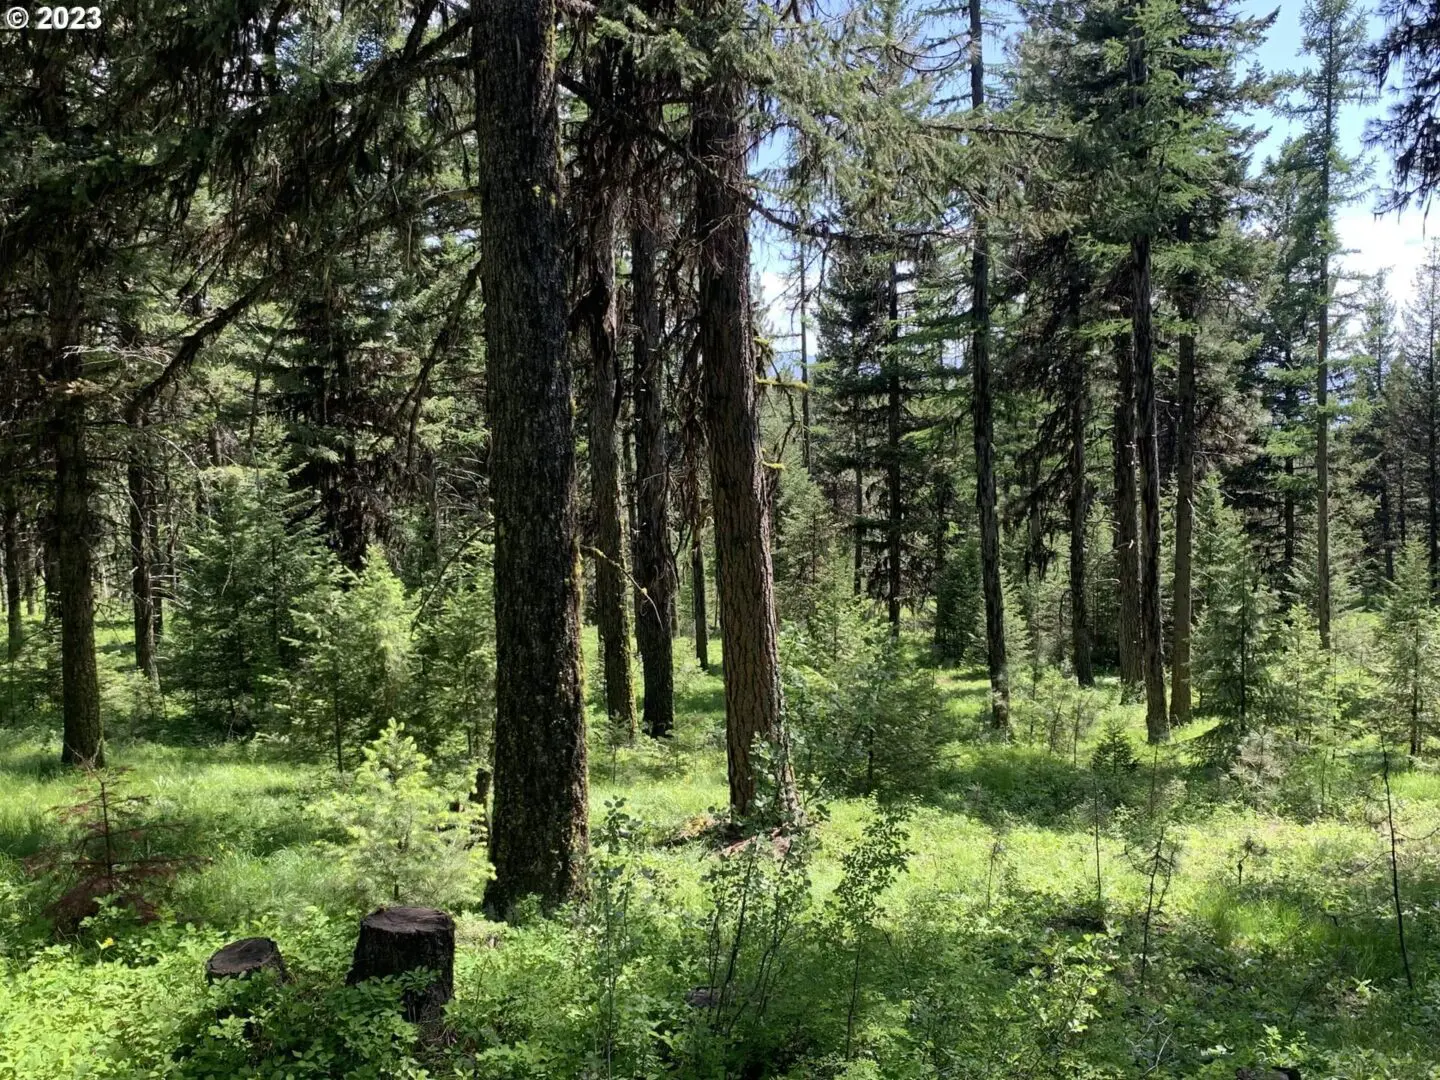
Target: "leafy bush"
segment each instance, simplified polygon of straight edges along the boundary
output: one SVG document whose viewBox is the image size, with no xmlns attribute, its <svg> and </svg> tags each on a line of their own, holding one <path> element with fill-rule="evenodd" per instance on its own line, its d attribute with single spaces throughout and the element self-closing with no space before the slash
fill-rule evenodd
<svg viewBox="0 0 1440 1080">
<path fill-rule="evenodd" d="M 399 724 L 392 721 L 364 751 L 364 759 L 349 787 L 320 804 L 317 811 L 322 819 L 343 828 L 351 842 L 336 852 L 362 906 L 402 903 L 454 908 L 476 901 L 489 871 L 480 850 L 474 846 L 473 811 L 466 800 L 437 786 L 432 780 L 429 761 Z"/>
<path fill-rule="evenodd" d="M 437 749 L 446 739 L 463 733 L 466 752 L 472 759 L 486 753 L 494 723 L 495 636 L 491 564 L 488 551 L 484 551 L 474 567 L 456 585 L 426 596 L 418 620 L 414 657 L 415 706 L 411 712 L 410 727 L 426 746 Z"/>
<path fill-rule="evenodd" d="M 285 475 L 276 469 L 224 467 L 202 473 L 207 508 L 190 531 L 173 630 L 168 636 L 177 687 L 184 692 L 196 731 L 210 735 L 245 736 L 276 726 L 276 706 L 284 699 L 289 673 L 299 659 L 295 610 L 315 604 L 334 587 L 338 567 L 312 528 L 303 522 L 303 504 L 289 492 Z"/>
<path fill-rule="evenodd" d="M 796 771 L 822 789 L 845 794 L 874 794 L 883 798 L 925 789 L 942 763 L 942 749 L 952 733 L 944 702 L 931 672 L 921 667 L 903 645 L 890 637 L 889 626 L 867 618 L 856 602 L 849 601 L 832 617 L 845 628 L 817 639 L 792 628 L 782 641 L 783 672 L 786 686 L 786 718 L 793 740 Z"/>
<path fill-rule="evenodd" d="M 340 588 L 311 591 L 295 609 L 296 635 L 293 643 L 302 658 L 292 676 L 291 728 L 313 745 L 330 745 L 338 770 L 344 771 L 348 746 L 374 739 L 392 717 L 402 715 L 410 675 L 412 606 L 381 552 L 374 552 L 359 575 L 342 572 L 339 579 Z"/>
</svg>

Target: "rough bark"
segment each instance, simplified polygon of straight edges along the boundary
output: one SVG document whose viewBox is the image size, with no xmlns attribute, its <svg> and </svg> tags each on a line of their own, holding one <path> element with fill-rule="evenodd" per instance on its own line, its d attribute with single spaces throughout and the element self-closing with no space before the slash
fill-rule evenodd
<svg viewBox="0 0 1440 1080">
<path fill-rule="evenodd" d="M 617 421 L 621 400 L 617 331 L 614 243 L 616 208 L 613 197 L 602 193 L 595 200 L 582 262 L 586 278 L 585 306 L 590 362 L 589 456 L 592 510 L 595 524 L 595 614 L 600 639 L 607 714 L 613 730 L 625 737 L 633 737 L 636 725 L 635 701 L 631 665 L 628 551 L 617 437 Z"/>
<path fill-rule="evenodd" d="M 973 436 L 976 462 L 976 495 L 986 629 L 987 666 L 991 690 L 991 725 L 999 731 L 1008 732 L 1010 698 L 1005 634 L 1004 601 L 1000 562 L 1000 536 L 994 463 L 992 377 L 990 354 L 991 312 L 989 293 L 990 259 L 988 235 L 982 207 L 977 199 L 972 260 L 972 328 L 970 364 L 972 379 Z M 969 0 L 972 108 L 978 111 L 985 106 L 982 20 L 980 0 Z"/>
<path fill-rule="evenodd" d="M 455 924 L 450 915 L 436 909 L 420 907 L 392 907 L 378 909 L 362 920 L 347 984 L 352 985 L 368 979 L 392 977 L 424 969 L 432 973 L 432 980 L 422 987 L 405 991 L 402 1000 L 406 1019 L 416 1023 L 433 1024 L 442 1019 L 445 1004 L 453 998 L 453 970 L 455 947 Z"/>
<path fill-rule="evenodd" d="M 1178 341 L 1178 421 L 1176 463 L 1175 549 L 1174 555 L 1171 720 L 1176 726 L 1190 723 L 1192 708 L 1191 654 L 1193 611 L 1192 571 L 1197 399 L 1194 320 L 1197 314 L 1194 274 L 1185 273 L 1177 290 L 1177 306 L 1182 325 Z M 1180 237 L 1182 243 L 1189 240 L 1189 221 L 1182 218 Z"/>
<path fill-rule="evenodd" d="M 1141 514 L 1140 579 L 1141 653 L 1147 708 L 1146 712 L 1147 736 L 1150 743 L 1168 740 L 1169 728 L 1163 667 L 1160 574 L 1160 485 L 1154 377 L 1154 349 L 1151 323 L 1150 238 L 1142 233 L 1132 239 L 1131 248 L 1134 294 L 1132 311 L 1134 396 L 1137 416 Z"/>
<path fill-rule="evenodd" d="M 782 704 L 766 487 L 761 456 L 756 369 L 750 322 L 748 208 L 745 198 L 748 141 L 743 121 L 742 83 L 722 69 L 700 90 L 692 115 L 692 150 L 705 167 L 695 181 L 699 271 L 699 336 L 703 356 L 702 385 L 710 462 L 711 492 L 722 639 L 730 806 L 735 817 L 746 817 L 754 808 L 757 785 L 752 753 L 758 740 L 770 743 L 777 772 L 773 779 L 780 804 L 793 807 L 796 799 L 781 720 Z"/>
<path fill-rule="evenodd" d="M 579 584 L 570 388 L 565 352 L 565 293 L 562 264 L 553 0 L 494 0 L 472 34 L 478 136 L 486 151 L 479 159 L 482 282 L 491 433 L 489 472 L 495 533 L 494 577 L 497 660 L 494 766 L 495 784 L 490 851 L 495 874 L 486 891 L 487 908 L 507 917 L 521 898 L 533 893 L 549 908 L 581 892 L 588 839 L 588 777 L 579 631 Z"/>
<path fill-rule="evenodd" d="M 233 978 L 246 978 L 258 972 L 272 971 L 280 982 L 288 981 L 287 971 L 277 943 L 268 937 L 249 937 L 232 942 L 213 953 L 205 965 L 206 981 L 212 983 L 218 980 Z"/>
<path fill-rule="evenodd" d="M 55 465 L 53 535 L 48 547 L 54 554 L 54 589 L 60 623 L 63 732 L 62 763 L 90 766 L 103 765 L 104 757 L 95 648 L 92 539 L 94 531 L 87 439 L 88 407 L 82 387 L 83 361 L 80 349 L 80 301 L 74 276 L 68 269 L 68 259 L 52 260 L 51 275 L 49 371 L 54 398 L 48 434 Z"/>
<path fill-rule="evenodd" d="M 663 321 L 656 290 L 657 238 L 649 217 L 651 209 L 642 198 L 636 207 L 631 247 L 635 338 L 633 383 L 636 459 L 635 502 L 637 511 L 636 570 L 641 592 L 637 622 L 637 638 L 642 661 L 644 685 L 643 718 L 645 732 L 655 737 L 669 736 L 674 724 L 673 644 L 672 631 L 675 609 L 674 563 L 669 534 L 669 474 L 664 415 L 665 357 L 663 350 Z"/>
</svg>

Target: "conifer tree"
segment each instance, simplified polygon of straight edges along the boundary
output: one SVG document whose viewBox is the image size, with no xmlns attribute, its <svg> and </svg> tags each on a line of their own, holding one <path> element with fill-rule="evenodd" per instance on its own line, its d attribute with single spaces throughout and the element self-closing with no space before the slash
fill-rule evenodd
<svg viewBox="0 0 1440 1080">
<path fill-rule="evenodd" d="M 1434 730 L 1437 705 L 1440 700 L 1440 615 L 1432 605 L 1428 552 L 1418 541 L 1410 541 L 1399 552 L 1394 581 L 1390 583 L 1381 621 L 1380 639 L 1386 656 L 1388 695 L 1395 714 L 1404 719 L 1402 732 L 1412 756 L 1421 754 L 1426 736 Z"/>
</svg>

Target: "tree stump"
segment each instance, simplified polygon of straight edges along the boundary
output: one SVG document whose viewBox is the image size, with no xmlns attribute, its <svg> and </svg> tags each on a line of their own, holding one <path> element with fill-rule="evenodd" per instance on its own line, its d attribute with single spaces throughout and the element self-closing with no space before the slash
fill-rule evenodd
<svg viewBox="0 0 1440 1080">
<path fill-rule="evenodd" d="M 440 1020 L 444 1006 L 453 996 L 453 966 L 455 947 L 455 923 L 449 915 L 436 909 L 420 907 L 392 907 L 378 909 L 362 920 L 351 969 L 346 982 L 351 985 L 372 978 L 388 977 L 426 968 L 434 975 L 428 984 L 417 990 L 406 991 L 403 997 L 405 1018 L 415 1023 L 432 1024 Z"/>
<path fill-rule="evenodd" d="M 266 970 L 273 971 L 280 982 L 288 981 L 288 975 L 278 945 L 274 940 L 264 937 L 251 937 L 232 942 L 214 953 L 206 963 L 206 980 L 212 983 L 219 979 L 236 978 L 246 978 L 256 972 Z"/>
</svg>

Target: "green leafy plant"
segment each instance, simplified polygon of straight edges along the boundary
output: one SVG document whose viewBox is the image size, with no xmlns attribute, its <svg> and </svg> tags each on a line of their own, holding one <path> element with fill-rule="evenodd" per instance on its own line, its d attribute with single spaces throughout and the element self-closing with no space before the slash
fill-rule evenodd
<svg viewBox="0 0 1440 1080">
<path fill-rule="evenodd" d="M 365 906 L 399 903 L 454 907 L 476 902 L 488 874 L 488 865 L 473 844 L 471 827 L 476 811 L 471 804 L 438 786 L 431 777 L 430 763 L 401 725 L 393 721 L 363 750 L 363 760 L 348 787 L 321 803 L 316 811 L 323 821 L 343 828 L 350 841 L 337 852 L 357 899 Z"/>
</svg>

